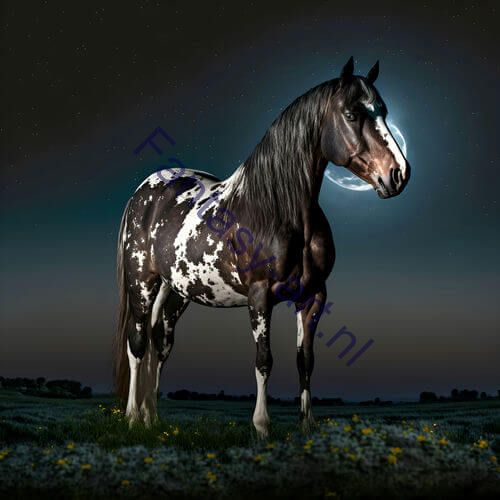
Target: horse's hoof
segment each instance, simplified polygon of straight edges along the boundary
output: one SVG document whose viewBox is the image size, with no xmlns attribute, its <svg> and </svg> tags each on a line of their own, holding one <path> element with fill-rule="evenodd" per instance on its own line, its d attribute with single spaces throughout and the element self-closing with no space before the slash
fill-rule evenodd
<svg viewBox="0 0 500 500">
<path fill-rule="evenodd" d="M 266 422 L 253 422 L 254 427 L 256 431 L 258 438 L 263 440 L 268 439 L 269 435 L 269 424 Z"/>
<path fill-rule="evenodd" d="M 308 417 L 310 418 L 306 418 L 302 419 L 300 423 L 302 431 L 305 433 L 309 433 L 313 431 L 315 427 L 316 423 L 312 417 Z"/>
</svg>

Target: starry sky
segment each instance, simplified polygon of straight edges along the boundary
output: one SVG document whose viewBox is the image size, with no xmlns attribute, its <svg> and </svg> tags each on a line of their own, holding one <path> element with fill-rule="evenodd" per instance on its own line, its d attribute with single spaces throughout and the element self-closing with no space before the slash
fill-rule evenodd
<svg viewBox="0 0 500 500">
<path fill-rule="evenodd" d="M 116 316 L 115 251 L 119 222 L 125 203 L 137 185 L 171 155 L 187 165 L 225 178 L 247 157 L 272 121 L 293 99 L 318 83 L 336 77 L 351 54 L 355 57 L 356 73 L 366 74 L 378 58 L 381 67 L 377 87 L 389 108 L 389 117 L 405 135 L 413 177 L 401 197 L 381 201 L 373 191 L 357 192 L 342 189 L 325 179 L 320 200 L 332 226 L 338 257 L 328 287 L 332 311 L 321 320 L 313 382 L 313 394 L 354 400 L 376 397 L 399 399 L 414 398 L 424 389 L 447 394 L 454 386 L 495 392 L 500 388 L 499 253 L 499 146 L 497 124 L 499 105 L 499 19 L 497 2 L 378 2 L 151 2 L 32 2 L 3 1 L 1 8 L 1 109 L 0 375 L 77 379 L 99 391 L 111 388 L 111 347 Z M 176 345 L 162 377 L 163 391 L 185 388 L 204 392 L 254 393 L 254 347 L 246 309 L 212 309 L 192 304 L 178 324 Z M 284 397 L 294 396 L 299 388 L 295 362 L 296 325 L 293 311 L 284 304 L 275 309 L 272 334 L 274 364 L 269 393 Z M 344 345 L 326 343 L 343 325 L 356 336 L 358 347 L 373 338 L 372 346 L 350 368 L 338 355 Z M 159 125 L 177 141 L 161 158 L 150 150 L 137 157 L 132 151 Z"/>
</svg>

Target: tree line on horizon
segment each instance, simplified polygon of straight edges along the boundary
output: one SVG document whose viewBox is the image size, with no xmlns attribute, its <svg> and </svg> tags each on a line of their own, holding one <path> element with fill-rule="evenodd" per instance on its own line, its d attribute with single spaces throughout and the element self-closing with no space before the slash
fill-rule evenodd
<svg viewBox="0 0 500 500">
<path fill-rule="evenodd" d="M 54 380 L 46 380 L 43 376 L 35 379 L 24 377 L 8 378 L 0 376 L 0 389 L 15 390 L 24 394 L 35 396 L 57 398 L 92 398 L 92 388 L 88 386 L 83 387 L 80 382 L 66 379 Z M 497 391 L 497 396 L 490 395 L 483 391 L 463 389 L 453 389 L 448 396 L 438 396 L 435 392 L 427 391 L 420 392 L 419 403 L 448 402 L 459 402 L 500 399 L 500 390 Z M 203 393 L 183 389 L 167 393 L 167 399 L 183 401 L 189 400 L 202 401 L 255 401 L 255 394 L 241 395 L 227 395 L 222 389 L 217 393 Z M 341 397 L 332 397 L 324 398 L 312 397 L 313 405 L 336 405 L 340 406 L 346 404 Z M 386 406 L 394 404 L 391 400 L 385 401 L 377 397 L 371 400 L 361 401 L 357 404 L 364 406 Z M 282 405 L 295 404 L 299 402 L 299 396 L 291 400 L 267 395 L 268 402 Z"/>
<path fill-rule="evenodd" d="M 462 402 L 482 400 L 489 400 L 500 399 L 500 390 L 497 391 L 497 396 L 488 395 L 485 391 L 479 393 L 477 390 L 461 389 L 463 390 L 453 389 L 450 394 L 450 396 L 437 396 L 435 392 L 425 391 L 420 393 L 419 402 L 422 403 L 445 402 Z"/>
<path fill-rule="evenodd" d="M 51 380 L 47 381 L 44 377 L 40 377 L 33 379 L 24 377 L 10 378 L 0 377 L 0 389 L 6 389 L 15 390 L 24 394 L 41 397 L 78 399 L 79 398 L 88 398 L 92 397 L 92 389 L 88 386 L 82 387 L 81 383 L 77 381 L 65 379 L 57 380 Z"/>
</svg>

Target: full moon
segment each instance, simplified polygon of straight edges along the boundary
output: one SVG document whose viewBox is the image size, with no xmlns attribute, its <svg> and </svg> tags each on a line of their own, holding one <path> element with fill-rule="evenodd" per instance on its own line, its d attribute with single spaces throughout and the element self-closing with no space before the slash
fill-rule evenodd
<svg viewBox="0 0 500 500">
<path fill-rule="evenodd" d="M 343 188 L 356 191 L 367 191 L 373 189 L 372 186 L 353 174 L 347 169 L 330 164 L 326 169 L 325 174 L 328 179 L 335 184 Z M 388 120 L 387 124 L 394 138 L 398 144 L 405 158 L 407 155 L 407 150 L 406 141 L 401 131 L 396 125 L 389 121 Z"/>
</svg>

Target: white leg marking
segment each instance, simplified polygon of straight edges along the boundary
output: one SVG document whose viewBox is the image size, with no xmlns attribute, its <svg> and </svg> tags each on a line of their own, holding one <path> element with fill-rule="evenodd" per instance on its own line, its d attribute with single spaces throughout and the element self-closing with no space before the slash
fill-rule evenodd
<svg viewBox="0 0 500 500">
<path fill-rule="evenodd" d="M 269 416 L 267 410 L 267 376 L 262 374 L 256 367 L 255 371 L 257 384 L 257 394 L 256 405 L 253 417 L 253 423 L 259 435 L 264 438 L 268 436 Z"/>
<path fill-rule="evenodd" d="M 301 311 L 296 315 L 297 317 L 297 348 L 300 348 L 302 345 L 304 336 L 304 332 L 302 316 L 302 311 Z"/>
<path fill-rule="evenodd" d="M 130 349 L 129 343 L 127 340 L 127 349 L 130 371 L 130 375 L 129 392 L 127 404 L 126 415 L 129 419 L 130 425 L 139 420 L 138 397 L 138 376 L 141 360 L 133 355 Z"/>
<path fill-rule="evenodd" d="M 304 416 L 304 419 L 306 423 L 311 423 L 313 419 L 312 415 L 311 404 L 311 399 L 309 389 L 308 391 L 307 389 L 302 391 L 301 398 L 301 411 Z"/>
</svg>

